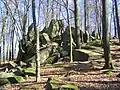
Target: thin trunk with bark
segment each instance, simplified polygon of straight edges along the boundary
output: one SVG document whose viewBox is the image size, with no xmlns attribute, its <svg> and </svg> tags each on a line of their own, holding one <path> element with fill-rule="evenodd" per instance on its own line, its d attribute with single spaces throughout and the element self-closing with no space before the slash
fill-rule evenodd
<svg viewBox="0 0 120 90">
<path fill-rule="evenodd" d="M 119 20 L 118 11 L 117 0 L 114 0 L 115 6 L 115 12 L 116 16 L 117 28 L 118 34 L 119 44 L 120 42 L 120 29 Z"/>
<path fill-rule="evenodd" d="M 107 0 L 102 0 L 102 5 L 103 13 L 102 11 L 103 16 L 102 19 L 103 33 L 103 42 L 104 54 L 105 64 L 103 68 L 106 69 L 113 69 L 112 58 L 111 59 L 110 48 L 109 39 L 108 26 L 108 21 L 107 10 L 106 6 L 107 2 Z"/>
<path fill-rule="evenodd" d="M 86 21 L 87 23 L 86 18 L 86 0 L 84 0 L 84 30 L 86 31 L 87 30 L 86 25 Z"/>
<path fill-rule="evenodd" d="M 35 35 L 34 35 L 36 42 L 36 82 L 40 82 L 40 62 L 39 49 L 39 30 L 37 30 L 36 25 L 36 21 L 35 8 L 35 0 L 32 0 L 32 11 L 33 19 L 34 29 Z"/>
<path fill-rule="evenodd" d="M 77 39 L 76 37 L 77 41 L 76 44 L 76 48 L 79 48 L 77 49 L 81 48 L 80 42 L 81 44 L 80 39 L 80 30 L 79 21 L 78 8 L 78 0 L 74 0 L 74 5 L 75 11 L 74 9 L 74 14 L 75 20 L 74 18 L 75 22 L 75 26 L 76 32 Z"/>
<path fill-rule="evenodd" d="M 69 9 L 68 0 L 66 0 L 67 4 L 66 10 L 67 12 L 67 20 L 69 33 L 70 37 L 69 35 L 70 39 L 70 61 L 72 64 L 73 60 L 73 58 L 72 49 L 73 51 L 72 46 L 72 41 L 73 43 L 72 38 L 72 34 L 70 21 L 69 18 L 70 20 L 70 14 Z"/>
</svg>

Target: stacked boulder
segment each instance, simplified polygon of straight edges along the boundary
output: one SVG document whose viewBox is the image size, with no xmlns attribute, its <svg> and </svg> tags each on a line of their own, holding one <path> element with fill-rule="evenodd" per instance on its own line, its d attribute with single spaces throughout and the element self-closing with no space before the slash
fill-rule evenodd
<svg viewBox="0 0 120 90">
<path fill-rule="evenodd" d="M 48 63 L 52 63 L 54 63 L 58 61 L 55 59 L 59 59 L 60 58 L 59 45 L 61 42 L 61 31 L 63 28 L 63 21 L 61 20 L 53 20 L 55 19 L 51 20 L 50 24 L 48 28 L 44 28 L 39 34 L 40 46 L 40 62 L 43 63 L 47 63 L 45 60 L 49 61 Z M 28 64 L 26 65 L 30 65 L 32 63 L 30 62 L 35 62 L 35 57 L 36 51 L 35 46 L 36 48 L 36 44 L 34 36 L 35 32 L 34 31 L 33 24 L 31 24 L 28 29 L 28 32 L 25 38 L 27 39 L 25 39 L 23 38 L 19 43 L 19 50 L 17 59 L 17 63 L 20 64 L 21 61 Z M 51 61 L 52 60 L 54 61 Z"/>
<path fill-rule="evenodd" d="M 40 48 L 40 60 L 41 64 L 52 64 L 56 62 L 60 59 L 61 60 L 60 58 L 63 58 L 64 60 L 64 57 L 69 56 L 70 48 L 70 37 L 68 28 L 67 26 L 65 30 L 64 27 L 64 25 L 63 20 L 56 20 L 52 19 L 48 27 L 46 27 L 41 31 L 39 32 Z M 23 38 L 19 43 L 19 50 L 17 60 L 17 64 L 20 64 L 21 61 L 27 64 L 27 65 L 31 65 L 32 61 L 34 64 L 35 60 L 36 48 L 35 49 L 36 45 L 36 42 L 34 34 L 35 34 L 33 26 L 33 24 L 31 24 L 28 29 L 28 33 L 27 33 L 26 37 Z M 76 45 L 76 37 L 77 39 L 75 32 L 75 28 L 73 27 L 71 27 L 72 32 L 72 36 L 73 48 L 73 50 Z M 85 39 L 84 41 L 87 42 L 88 38 L 88 33 L 85 33 L 87 35 L 84 35 L 84 32 L 81 29 L 80 31 L 82 36 L 82 33 Z"/>
</svg>

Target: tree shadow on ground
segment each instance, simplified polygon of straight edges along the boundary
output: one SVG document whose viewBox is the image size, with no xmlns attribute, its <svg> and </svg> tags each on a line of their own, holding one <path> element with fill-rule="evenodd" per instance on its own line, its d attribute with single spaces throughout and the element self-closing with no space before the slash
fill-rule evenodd
<svg viewBox="0 0 120 90">
<path fill-rule="evenodd" d="M 94 71 L 100 71 L 102 69 L 97 68 L 93 68 L 93 66 L 92 65 L 88 63 L 89 64 L 83 64 L 85 63 L 81 64 L 77 64 L 64 67 L 65 70 L 67 71 L 71 71 L 71 70 L 79 72 L 83 72 Z"/>
<path fill-rule="evenodd" d="M 120 59 L 120 54 L 113 54 L 112 56 L 112 60 Z"/>
</svg>

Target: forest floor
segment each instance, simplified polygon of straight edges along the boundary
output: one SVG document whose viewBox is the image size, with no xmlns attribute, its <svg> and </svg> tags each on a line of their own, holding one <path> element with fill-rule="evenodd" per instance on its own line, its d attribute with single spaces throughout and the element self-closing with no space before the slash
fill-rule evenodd
<svg viewBox="0 0 120 90">
<path fill-rule="evenodd" d="M 23 89 L 26 90 L 44 90 L 44 87 L 49 76 L 50 77 L 61 80 L 60 81 L 59 84 L 72 83 L 73 83 L 78 86 L 80 90 L 120 90 L 120 77 L 117 77 L 117 76 L 120 72 L 120 45 L 112 45 L 111 48 L 112 60 L 115 67 L 115 68 L 111 73 L 107 74 L 102 72 L 104 71 L 100 69 L 104 66 L 104 59 L 102 58 L 95 60 L 94 61 L 89 63 L 88 62 L 80 63 L 82 62 L 77 63 L 59 62 L 52 66 L 50 65 L 44 66 L 46 67 L 41 67 L 41 81 L 38 83 L 35 82 L 35 77 L 31 77 L 27 78 L 25 82 L 18 84 L 14 84 L 10 87 L 5 90 L 22 90 L 22 89 L 19 88 L 25 87 L 27 89 Z"/>
</svg>

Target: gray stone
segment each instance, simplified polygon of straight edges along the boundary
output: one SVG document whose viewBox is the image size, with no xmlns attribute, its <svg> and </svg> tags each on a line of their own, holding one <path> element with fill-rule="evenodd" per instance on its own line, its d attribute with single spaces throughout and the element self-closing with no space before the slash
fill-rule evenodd
<svg viewBox="0 0 120 90">
<path fill-rule="evenodd" d="M 48 28 L 47 34 L 52 38 L 53 38 L 59 35 L 59 24 L 57 20 L 52 19 Z"/>
<path fill-rule="evenodd" d="M 14 74 L 13 73 L 1 72 L 0 73 L 0 78 L 6 78 L 14 76 Z"/>
<path fill-rule="evenodd" d="M 16 69 L 13 73 L 17 76 L 25 76 L 23 72 L 21 71 L 23 70 Z"/>
<path fill-rule="evenodd" d="M 10 84 L 10 83 L 8 79 L 4 78 L 0 78 L 0 88 L 2 87 L 1 86 L 11 85 Z M 2 89 L 0 90 L 3 90 L 5 89 Z"/>
<path fill-rule="evenodd" d="M 80 49 L 76 49 L 74 50 L 73 51 L 73 60 L 76 61 L 88 61 L 89 57 L 89 55 L 85 52 L 83 50 L 81 51 Z"/>
<path fill-rule="evenodd" d="M 60 30 L 62 30 L 64 26 L 63 21 L 64 20 L 56 20 L 52 19 L 49 25 L 49 27 L 45 27 L 44 30 L 43 29 L 40 33 L 40 38 L 39 36 L 40 42 L 40 58 L 41 63 L 45 61 L 52 53 L 54 53 L 58 52 L 57 47 L 58 49 L 58 42 L 57 45 L 53 45 L 56 44 L 57 40 L 60 44 L 61 43 L 60 40 Z M 34 62 L 35 64 L 35 58 L 36 50 L 35 45 L 36 47 L 36 41 L 34 37 L 35 31 L 34 33 L 33 24 L 31 24 L 28 29 L 27 37 L 28 38 L 24 40 L 24 39 L 21 40 L 19 44 L 19 50 L 17 58 L 17 62 L 16 63 L 20 65 L 21 64 L 20 61 L 24 62 L 29 66 L 31 62 Z M 55 42 L 55 43 L 52 42 L 56 41 Z"/>
<path fill-rule="evenodd" d="M 35 55 L 36 51 L 35 45 L 30 45 L 26 46 L 26 54 L 30 56 L 31 56 Z"/>
<path fill-rule="evenodd" d="M 41 50 L 40 51 L 40 62 L 42 63 L 49 57 L 52 52 L 52 46 L 50 46 L 45 48 Z M 32 56 L 28 54 L 24 54 L 23 58 L 24 62 L 27 62 L 25 63 L 30 64 L 31 62 L 35 62 L 35 55 Z"/>
<path fill-rule="evenodd" d="M 60 57 L 64 57 L 68 55 L 68 52 L 66 51 L 61 47 L 59 47 L 58 50 L 60 54 Z"/>
<path fill-rule="evenodd" d="M 40 57 L 41 61 L 40 59 L 41 63 L 42 63 L 49 57 L 52 52 L 50 51 L 52 51 L 52 47 L 51 46 L 47 48 L 40 51 Z"/>
<path fill-rule="evenodd" d="M 88 43 L 89 41 L 89 35 L 88 31 L 85 31 L 84 35 L 83 33 L 83 39 L 84 43 Z"/>
<path fill-rule="evenodd" d="M 60 53 L 55 53 L 49 57 L 44 63 L 45 64 L 53 64 L 57 62 L 60 57 Z"/>
<path fill-rule="evenodd" d="M 35 34 L 34 30 L 33 26 L 34 28 L 33 23 L 28 27 L 28 31 L 27 36 L 28 41 L 33 41 L 34 39 L 34 34 Z"/>
<path fill-rule="evenodd" d="M 79 90 L 78 86 L 77 86 L 73 84 L 65 84 L 67 85 L 62 85 L 60 89 L 63 90 Z"/>
<path fill-rule="evenodd" d="M 27 65 L 25 62 L 21 61 L 20 62 L 20 67 L 23 67 Z"/>
<path fill-rule="evenodd" d="M 7 66 L 7 67 L 9 70 L 13 68 L 17 67 L 17 65 L 14 61 L 10 61 L 8 65 Z"/>
<path fill-rule="evenodd" d="M 15 76 L 7 78 L 11 84 L 23 82 L 24 80 L 22 76 Z"/>
<path fill-rule="evenodd" d="M 42 33 L 40 36 L 40 40 L 43 45 L 44 43 L 44 45 L 49 43 L 51 41 L 48 34 L 46 33 Z"/>
<path fill-rule="evenodd" d="M 30 68 L 25 68 L 23 69 L 23 73 L 26 75 L 32 76 L 36 75 L 36 72 L 35 67 L 28 67 Z"/>
</svg>

